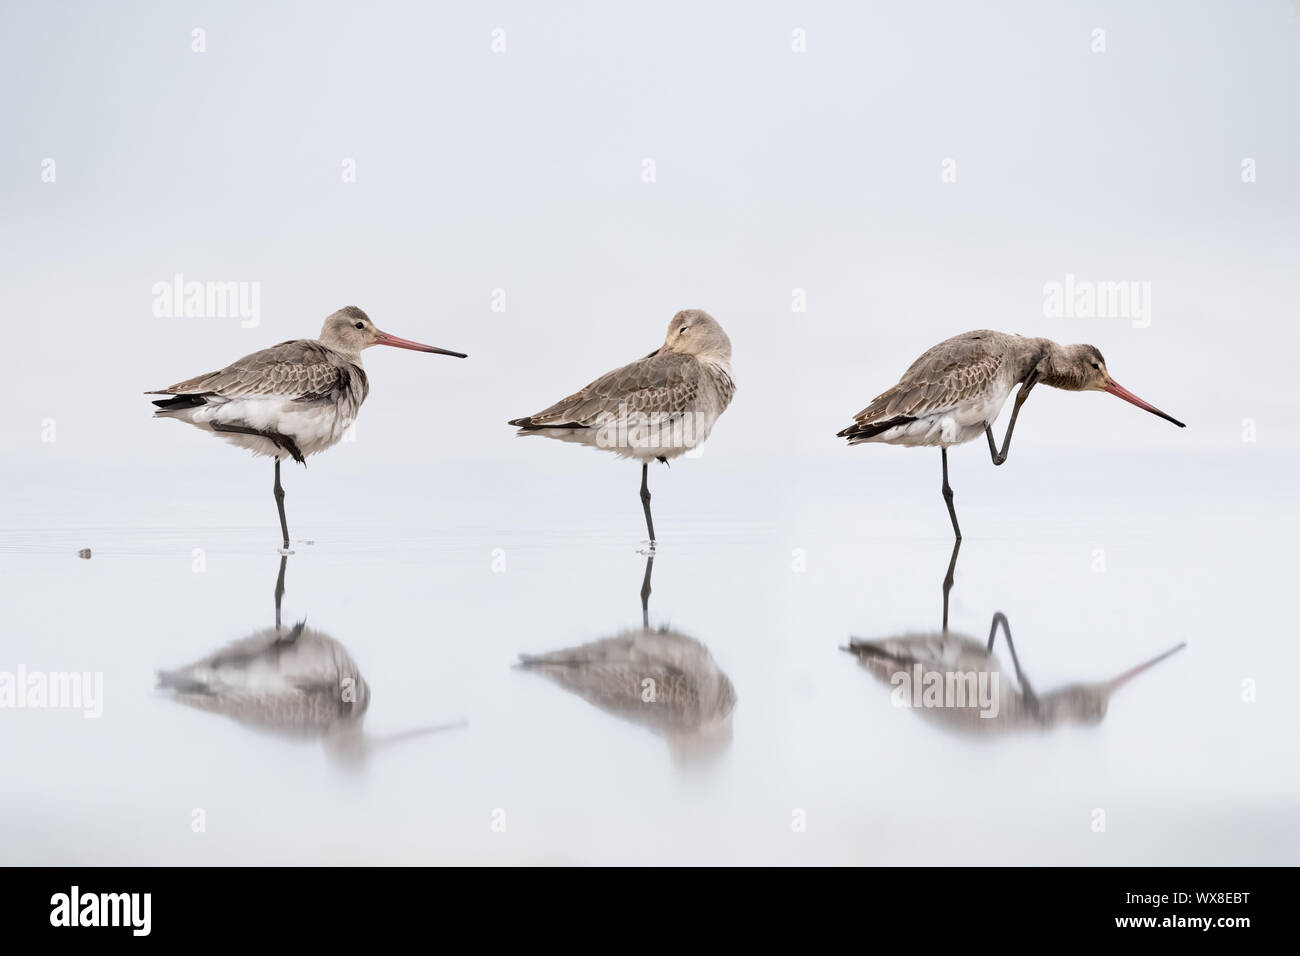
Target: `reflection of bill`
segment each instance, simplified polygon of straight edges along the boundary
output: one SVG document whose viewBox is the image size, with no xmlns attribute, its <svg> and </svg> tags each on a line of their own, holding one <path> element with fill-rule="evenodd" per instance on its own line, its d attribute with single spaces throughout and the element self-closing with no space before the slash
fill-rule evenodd
<svg viewBox="0 0 1300 956">
<path fill-rule="evenodd" d="M 710 417 L 697 412 L 650 413 L 621 406 L 617 413 L 601 412 L 596 421 L 596 443 L 598 447 L 629 453 L 637 457 L 644 457 L 649 452 L 669 454 L 694 449 L 707 439 L 711 424 Z"/>
</svg>

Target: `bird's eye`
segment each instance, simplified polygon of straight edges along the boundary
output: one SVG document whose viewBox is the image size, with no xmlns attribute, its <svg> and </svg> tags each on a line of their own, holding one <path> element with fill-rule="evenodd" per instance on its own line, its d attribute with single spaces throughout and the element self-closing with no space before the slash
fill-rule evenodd
<svg viewBox="0 0 1300 956">
<path fill-rule="evenodd" d="M 1091 367 L 1095 370 L 1099 370 L 1099 365 L 1096 363 L 1092 363 Z"/>
<path fill-rule="evenodd" d="M 364 323 L 362 322 L 357 322 L 354 327 L 357 329 L 363 329 L 364 327 Z M 1095 365 L 1094 368 L 1096 367 Z"/>
<path fill-rule="evenodd" d="M 679 329 L 679 334 L 684 334 L 686 330 L 687 332 L 688 326 L 684 326 Z"/>
</svg>

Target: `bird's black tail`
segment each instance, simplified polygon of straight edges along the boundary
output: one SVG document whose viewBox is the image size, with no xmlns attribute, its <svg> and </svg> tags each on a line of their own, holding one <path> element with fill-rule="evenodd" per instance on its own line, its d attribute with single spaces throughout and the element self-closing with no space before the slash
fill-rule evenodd
<svg viewBox="0 0 1300 956">
<path fill-rule="evenodd" d="M 893 428 L 915 421 L 915 417 L 900 416 L 883 421 L 863 422 L 857 422 L 837 433 L 837 437 L 848 438 L 851 442 L 867 440 Z"/>
<path fill-rule="evenodd" d="M 202 395 L 194 394 L 181 394 L 158 400 L 153 400 L 153 404 L 161 410 L 174 411 L 197 407 L 207 404 L 206 398 Z"/>
</svg>

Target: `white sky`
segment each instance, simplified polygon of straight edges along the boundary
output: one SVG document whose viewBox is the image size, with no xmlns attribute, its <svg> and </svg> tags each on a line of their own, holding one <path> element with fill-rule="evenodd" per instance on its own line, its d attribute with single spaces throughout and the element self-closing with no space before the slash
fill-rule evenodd
<svg viewBox="0 0 1300 956">
<path fill-rule="evenodd" d="M 1188 423 L 1185 433 L 1106 396 L 1036 392 L 1016 435 L 1035 444 L 1239 449 L 1242 418 L 1257 418 L 1261 445 L 1300 446 L 1294 373 L 1300 206 L 1300 19 L 1286 0 L 1247 3 L 1041 4 L 568 4 L 561 14 L 527 2 L 423 9 L 411 4 L 10 4 L 0 11 L 0 90 L 5 146 L 0 152 L 0 278 L 9 336 L 0 441 L 20 458 L 42 456 L 41 421 L 55 418 L 61 454 L 83 459 L 182 454 L 222 457 L 233 452 L 179 424 L 154 422 L 142 390 L 167 385 L 287 338 L 315 336 L 326 313 L 356 303 L 392 333 L 471 353 L 467 362 L 378 348 L 366 354 L 373 389 L 358 425 L 368 456 L 498 458 L 522 454 L 504 420 L 533 411 L 658 345 L 673 312 L 692 305 L 712 311 L 732 336 L 739 392 L 709 446 L 728 455 L 847 454 L 833 434 L 933 341 L 981 326 L 1098 345 L 1118 381 Z M 262 325 L 244 330 L 236 319 L 154 318 L 149 288 L 179 272 L 191 279 L 260 282 Z M 1042 285 L 1065 277 L 1152 283 L 1152 322 L 1044 318 Z M 555 443 L 529 442 L 527 454 L 590 455 Z M 791 312 L 791 289 L 807 289 L 808 312 Z M 191 53 L 191 28 L 205 28 L 207 53 Z M 791 53 L 793 28 L 807 29 L 808 52 Z M 1258 182 L 1241 183 L 1242 158 L 1256 159 Z M 358 182 L 341 183 L 343 158 L 356 158 Z M 957 183 L 939 181 L 943 158 L 956 159 Z M 507 53 L 491 53 L 491 30 L 506 30 Z M 1093 28 L 1106 29 L 1106 53 L 1090 52 Z M 641 182 L 643 158 L 656 160 L 657 183 Z M 492 289 L 506 290 L 507 312 L 490 311 Z M 57 161 L 57 182 L 40 181 L 44 158 Z"/>
</svg>

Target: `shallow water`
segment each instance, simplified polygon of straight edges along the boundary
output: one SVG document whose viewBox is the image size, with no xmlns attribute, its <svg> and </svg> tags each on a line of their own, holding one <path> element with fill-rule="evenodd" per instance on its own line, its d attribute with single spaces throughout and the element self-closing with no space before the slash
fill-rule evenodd
<svg viewBox="0 0 1300 956">
<path fill-rule="evenodd" d="M 153 687 L 155 671 L 187 664 L 275 624 L 276 524 L 266 464 L 213 454 L 211 468 L 100 463 L 86 470 L 36 463 L 9 466 L 0 560 L 6 627 L 0 670 L 103 671 L 103 716 L 53 709 L 8 710 L 0 721 L 6 776 L 0 791 L 0 852 L 9 863 L 577 862 L 582 863 L 1295 863 L 1297 855 L 1296 701 L 1284 678 L 1299 662 L 1288 611 L 1298 519 L 1281 477 L 1295 460 L 1287 455 L 1020 453 L 1000 470 L 963 449 L 952 474 L 965 534 L 951 596 L 951 629 L 983 643 L 995 611 L 1008 615 L 1020 667 L 1040 697 L 1063 685 L 1104 681 L 1182 641 L 1187 647 L 1118 690 L 1101 722 L 958 734 L 928 713 L 892 706 L 890 689 L 840 649 L 851 639 L 938 631 L 951 542 L 934 455 L 873 448 L 831 458 L 743 463 L 707 456 L 652 473 L 658 545 L 647 620 L 703 644 L 736 689 L 729 734 L 695 750 L 516 666 L 517 656 L 580 645 L 642 626 L 643 532 L 634 466 L 563 448 L 496 464 L 387 467 L 341 457 L 285 476 L 295 554 L 287 560 L 282 615 L 286 630 L 299 622 L 341 644 L 370 688 L 362 734 L 290 737 L 181 703 Z M 466 725 L 377 747 L 384 736 L 464 720 Z M 1256 701 L 1243 702 L 1243 681 L 1256 681 Z"/>
</svg>

